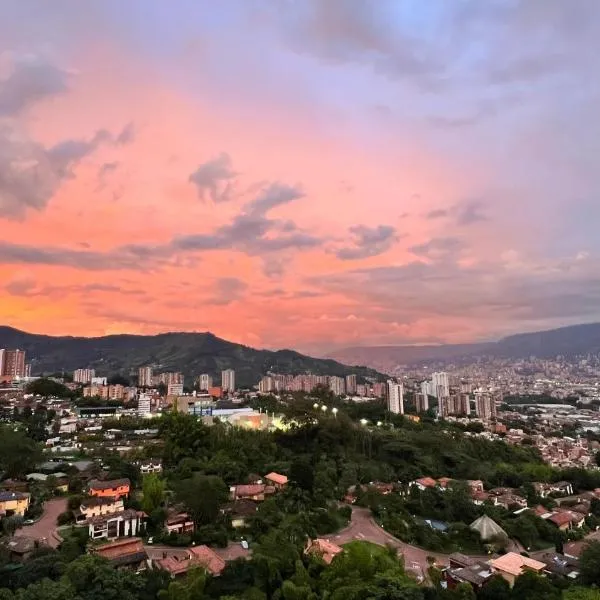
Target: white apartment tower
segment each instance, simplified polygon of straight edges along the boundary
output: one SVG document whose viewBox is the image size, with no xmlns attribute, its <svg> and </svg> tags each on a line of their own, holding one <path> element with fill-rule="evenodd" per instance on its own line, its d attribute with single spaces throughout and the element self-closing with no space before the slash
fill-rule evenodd
<svg viewBox="0 0 600 600">
<path fill-rule="evenodd" d="M 138 383 L 139 387 L 153 387 L 153 371 L 151 366 L 147 366 L 139 368 L 138 373 Z"/>
<path fill-rule="evenodd" d="M 418 393 L 415 396 L 416 409 L 417 413 L 421 413 L 426 412 L 429 408 L 429 403 L 428 394 Z"/>
<path fill-rule="evenodd" d="M 348 395 L 352 395 L 356 394 L 357 388 L 357 377 L 355 374 L 351 374 L 346 376 L 346 392 Z"/>
<path fill-rule="evenodd" d="M 138 402 L 138 407 L 137 411 L 139 415 L 146 415 L 151 413 L 151 399 L 149 395 L 143 393 L 139 395 Z"/>
<path fill-rule="evenodd" d="M 432 388 L 433 394 L 436 398 L 445 397 L 449 397 L 449 381 L 448 374 L 444 372 L 437 372 L 432 374 Z"/>
<path fill-rule="evenodd" d="M 95 376 L 95 370 L 90 368 L 82 369 L 81 368 L 75 370 L 73 374 L 73 383 L 81 383 L 86 384 L 91 383 Z"/>
<path fill-rule="evenodd" d="M 223 392 L 234 392 L 236 388 L 235 385 L 235 371 L 232 369 L 222 370 L 222 388 Z"/>
<path fill-rule="evenodd" d="M 393 380 L 388 380 L 388 409 L 391 413 L 396 414 L 404 414 L 403 384 L 394 382 Z"/>
<path fill-rule="evenodd" d="M 211 388 L 213 387 L 213 379 L 211 375 L 205 373 L 200 375 L 199 380 L 199 387 L 201 391 L 207 391 Z"/>
<path fill-rule="evenodd" d="M 329 379 L 329 387 L 333 394 L 337 396 L 341 396 L 345 394 L 346 390 L 345 379 L 341 377 L 331 376 Z"/>
</svg>

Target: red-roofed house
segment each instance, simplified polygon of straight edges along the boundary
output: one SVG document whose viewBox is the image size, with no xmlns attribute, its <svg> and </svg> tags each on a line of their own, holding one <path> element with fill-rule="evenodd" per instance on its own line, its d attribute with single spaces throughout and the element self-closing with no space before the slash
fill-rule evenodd
<svg viewBox="0 0 600 600">
<path fill-rule="evenodd" d="M 274 472 L 271 472 L 265 476 L 265 479 L 274 485 L 278 490 L 286 486 L 288 482 L 288 477 Z"/>
<path fill-rule="evenodd" d="M 324 562 L 329 565 L 332 561 L 334 557 L 343 551 L 343 548 L 325 539 L 318 538 L 314 540 L 309 541 L 305 549 L 305 554 L 318 556 L 323 559 Z"/>
<path fill-rule="evenodd" d="M 243 484 L 230 487 L 230 497 L 232 501 L 243 500 L 250 500 L 258 502 L 263 501 L 267 495 L 275 491 L 273 486 L 268 486 L 264 484 Z"/>
<path fill-rule="evenodd" d="M 156 565 L 170 573 L 174 577 L 184 575 L 191 567 L 199 567 L 203 568 L 209 573 L 214 576 L 218 576 L 222 572 L 226 565 L 225 561 L 211 549 L 208 546 L 202 545 L 187 549 L 187 554 L 185 558 L 179 558 L 176 556 L 170 556 L 166 558 L 157 560 Z"/>
<path fill-rule="evenodd" d="M 113 566 L 126 568 L 140 571 L 146 568 L 148 558 L 141 539 L 139 538 L 127 538 L 98 546 L 90 549 L 89 552 L 107 559 Z"/>
<path fill-rule="evenodd" d="M 437 483 L 433 478 L 429 477 L 424 477 L 411 482 L 410 486 L 415 486 L 422 491 L 428 488 L 432 488 L 436 487 Z"/>
</svg>

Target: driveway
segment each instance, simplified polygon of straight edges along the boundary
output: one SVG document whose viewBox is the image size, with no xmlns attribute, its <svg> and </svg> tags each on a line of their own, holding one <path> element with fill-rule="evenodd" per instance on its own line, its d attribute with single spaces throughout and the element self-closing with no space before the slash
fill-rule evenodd
<svg viewBox="0 0 600 600">
<path fill-rule="evenodd" d="M 39 521 L 29 526 L 26 525 L 16 531 L 15 536 L 31 538 L 45 543 L 53 548 L 58 547 L 62 540 L 58 536 L 56 532 L 57 528 L 57 519 L 59 515 L 67 510 L 68 503 L 66 498 L 56 498 L 45 502 L 43 514 Z"/>
</svg>

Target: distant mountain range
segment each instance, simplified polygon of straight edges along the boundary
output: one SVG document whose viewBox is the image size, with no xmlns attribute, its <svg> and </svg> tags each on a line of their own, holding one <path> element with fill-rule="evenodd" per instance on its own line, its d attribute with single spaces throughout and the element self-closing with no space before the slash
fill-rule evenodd
<svg viewBox="0 0 600 600">
<path fill-rule="evenodd" d="M 408 365 L 425 362 L 446 362 L 473 359 L 484 356 L 519 359 L 534 356 L 541 358 L 550 358 L 560 355 L 567 357 L 600 353 L 600 322 L 566 327 L 551 330 L 513 335 L 495 342 L 471 344 L 408 346 L 351 347 L 330 353 L 330 357 L 343 363 L 367 365 L 383 372 L 393 372 L 399 365 Z"/>
<path fill-rule="evenodd" d="M 236 383 L 240 386 L 253 386 L 269 371 L 296 374 L 310 372 L 315 374 L 343 376 L 354 373 L 360 378 L 368 377 L 383 378 L 380 373 L 365 367 L 349 367 L 334 360 L 313 358 L 291 350 L 268 351 L 255 349 L 221 339 L 210 333 L 168 333 L 150 336 L 136 335 L 113 335 L 93 338 L 79 337 L 58 337 L 33 334 L 0 325 L 0 348 L 23 349 L 27 354 L 27 361 L 32 363 L 32 374 L 37 375 L 90 367 L 96 369 L 98 375 L 122 374 L 136 380 L 138 367 L 150 365 L 157 371 L 182 371 L 190 385 L 193 378 L 202 373 L 210 373 L 220 384 L 220 372 L 230 367 L 236 371 Z"/>
</svg>

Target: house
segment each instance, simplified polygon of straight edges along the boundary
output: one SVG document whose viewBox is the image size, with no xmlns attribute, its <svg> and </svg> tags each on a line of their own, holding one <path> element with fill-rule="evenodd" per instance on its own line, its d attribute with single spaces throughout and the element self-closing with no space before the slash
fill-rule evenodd
<svg viewBox="0 0 600 600">
<path fill-rule="evenodd" d="M 562 531 L 566 531 L 572 528 L 581 528 L 585 522 L 585 515 L 568 510 L 559 510 L 552 513 L 546 520 L 552 523 Z"/>
<path fill-rule="evenodd" d="M 0 516 L 14 516 L 12 515 L 24 516 L 25 512 L 28 510 L 30 502 L 30 495 L 27 493 L 12 491 L 0 491 Z"/>
<path fill-rule="evenodd" d="M 469 583 L 477 592 L 493 575 L 492 570 L 488 564 L 484 562 L 459 553 L 454 553 L 449 556 L 449 567 L 444 570 L 443 575 L 449 589 L 453 589 L 458 585 L 462 583 Z"/>
<path fill-rule="evenodd" d="M 323 538 L 317 538 L 313 540 L 309 540 L 305 548 L 304 552 L 306 555 L 317 556 L 323 560 L 328 566 L 337 555 L 343 552 L 343 548 Z"/>
<path fill-rule="evenodd" d="M 271 472 L 264 477 L 267 481 L 273 485 L 277 489 L 282 489 L 287 485 L 288 481 L 288 477 L 274 472 Z"/>
<path fill-rule="evenodd" d="M 88 552 L 107 559 L 114 567 L 129 569 L 138 572 L 145 570 L 149 563 L 148 557 L 140 538 L 126 538 L 91 548 Z"/>
<path fill-rule="evenodd" d="M 507 533 L 492 519 L 488 515 L 483 515 L 470 524 L 470 529 L 479 533 L 482 541 L 486 542 L 504 539 L 508 539 Z"/>
<path fill-rule="evenodd" d="M 467 484 L 471 492 L 471 496 L 479 492 L 484 492 L 484 485 L 482 481 L 480 480 L 467 480 Z"/>
<path fill-rule="evenodd" d="M 408 485 L 417 487 L 421 492 L 428 488 L 435 488 L 437 484 L 436 480 L 430 477 L 426 477 L 415 480 Z"/>
<path fill-rule="evenodd" d="M 13 536 L 9 541 L 4 544 L 4 546 L 9 552 L 11 562 L 16 562 L 21 563 L 26 561 L 37 547 L 38 545 L 35 539 L 27 537 L 17 536 Z"/>
<path fill-rule="evenodd" d="M 514 552 L 510 552 L 488 562 L 493 572 L 500 575 L 512 586 L 516 578 L 523 574 L 524 572 L 531 571 L 535 573 L 541 574 L 546 567 L 544 563 L 521 555 Z"/>
<path fill-rule="evenodd" d="M 394 491 L 394 483 L 372 482 L 369 485 L 375 489 L 378 492 L 383 495 L 388 495 Z"/>
<path fill-rule="evenodd" d="M 161 473 L 163 469 L 161 460 L 145 460 L 147 461 L 142 461 L 138 463 L 139 468 L 142 475 L 153 473 Z"/>
<path fill-rule="evenodd" d="M 229 516 L 233 527 L 238 528 L 246 526 L 247 519 L 256 513 L 258 507 L 256 503 L 250 500 L 241 499 L 224 505 L 221 509 L 221 513 Z"/>
<path fill-rule="evenodd" d="M 41 483 L 45 483 L 49 480 L 53 482 L 53 489 L 55 492 L 68 493 L 68 476 L 66 473 L 58 472 L 49 475 L 42 473 L 31 473 L 25 476 L 29 481 L 33 481 Z"/>
<path fill-rule="evenodd" d="M 565 496 L 570 496 L 574 494 L 572 483 L 565 481 L 553 483 L 534 483 L 534 488 L 537 494 L 543 498 L 545 498 L 552 494 L 559 494 Z"/>
<path fill-rule="evenodd" d="M 437 485 L 442 489 L 447 489 L 451 486 L 451 482 L 454 481 L 452 478 L 444 477 L 437 479 Z"/>
<path fill-rule="evenodd" d="M 132 509 L 128 509 L 114 514 L 94 516 L 87 520 L 88 526 L 89 536 L 91 540 L 104 539 L 114 539 L 124 537 L 140 535 L 145 527 L 146 514 Z"/>
<path fill-rule="evenodd" d="M 537 558 L 546 565 L 545 571 L 549 574 L 574 580 L 579 576 L 579 560 L 576 558 L 570 557 L 554 552 L 546 552 Z"/>
<path fill-rule="evenodd" d="M 130 480 L 126 478 L 121 479 L 101 481 L 103 480 L 92 480 L 88 485 L 89 494 L 93 496 L 121 498 L 129 496 L 131 484 Z"/>
<path fill-rule="evenodd" d="M 563 545 L 563 552 L 564 556 L 570 559 L 578 559 L 589 544 L 589 540 L 584 540 L 568 542 Z"/>
<path fill-rule="evenodd" d="M 186 549 L 186 555 L 182 558 L 174 555 L 155 561 L 156 566 L 170 573 L 172 577 L 177 577 L 186 574 L 189 569 L 193 567 L 199 567 L 203 568 L 209 573 L 214 576 L 218 576 L 222 572 L 226 565 L 225 561 L 208 546 L 202 545 Z"/>
<path fill-rule="evenodd" d="M 230 499 L 233 501 L 244 499 L 259 502 L 263 501 L 267 495 L 273 494 L 276 490 L 276 487 L 263 484 L 243 484 L 230 487 Z"/>
<path fill-rule="evenodd" d="M 75 511 L 76 522 L 81 523 L 85 522 L 92 517 L 115 514 L 123 511 L 124 507 L 123 500 L 112 497 L 89 497 L 82 500 L 79 509 Z"/>
<path fill-rule="evenodd" d="M 189 513 L 173 511 L 168 514 L 165 522 L 165 526 L 168 533 L 175 533 L 180 534 L 193 533 L 195 528 L 194 522 L 188 514 Z"/>
</svg>

